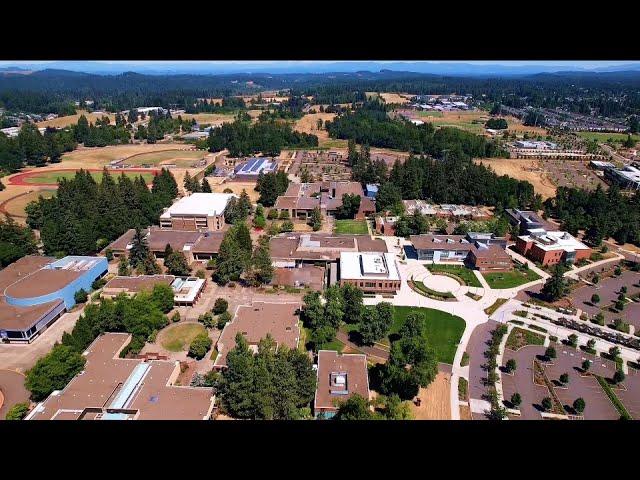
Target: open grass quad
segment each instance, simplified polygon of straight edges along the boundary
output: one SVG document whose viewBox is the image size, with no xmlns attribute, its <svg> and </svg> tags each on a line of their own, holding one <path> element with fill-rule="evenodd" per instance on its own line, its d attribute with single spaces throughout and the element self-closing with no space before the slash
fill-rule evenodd
<svg viewBox="0 0 640 480">
<path fill-rule="evenodd" d="M 578 136 L 587 140 L 595 140 L 600 143 L 604 143 L 609 141 L 610 139 L 614 142 L 622 143 L 627 139 L 628 135 L 625 133 L 616 133 L 594 132 L 580 131 L 582 132 L 576 132 Z M 632 139 L 636 143 L 640 141 L 640 135 L 632 135 Z"/>
<path fill-rule="evenodd" d="M 521 270 L 515 269 L 509 272 L 485 272 L 483 275 L 489 285 L 493 289 L 507 289 L 516 287 L 539 279 L 540 277 L 538 274 L 531 270 Z"/>
<path fill-rule="evenodd" d="M 368 232 L 367 222 L 364 220 L 336 220 L 335 223 L 334 233 L 339 234 L 367 234 Z"/>
<path fill-rule="evenodd" d="M 454 265 L 432 264 L 425 264 L 426 268 L 433 273 L 446 273 L 457 279 L 462 280 L 463 284 L 472 287 L 482 287 L 482 285 L 475 275 L 472 270 L 464 266 Z"/>
<path fill-rule="evenodd" d="M 207 332 L 204 326 L 198 323 L 189 323 L 181 323 L 170 325 L 158 334 L 158 343 L 167 350 L 173 352 L 187 351 L 190 344 L 197 335 Z"/>
</svg>

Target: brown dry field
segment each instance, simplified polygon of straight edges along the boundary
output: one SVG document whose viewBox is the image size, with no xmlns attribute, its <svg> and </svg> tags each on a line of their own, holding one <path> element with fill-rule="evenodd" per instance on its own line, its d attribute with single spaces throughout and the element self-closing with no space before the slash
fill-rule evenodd
<svg viewBox="0 0 640 480">
<path fill-rule="evenodd" d="M 189 120 L 195 118 L 196 122 L 203 124 L 213 124 L 232 123 L 235 118 L 233 114 L 209 113 L 199 113 L 197 114 L 182 114 L 181 117 L 185 120 Z"/>
<path fill-rule="evenodd" d="M 63 155 L 61 164 L 55 164 L 41 169 L 51 168 L 52 169 L 80 167 L 91 168 L 99 168 L 107 164 L 113 160 L 125 158 L 137 154 L 157 151 L 161 150 L 180 149 L 187 149 L 187 145 L 180 143 L 159 143 L 157 144 L 135 144 L 87 148 L 83 147 Z"/>
<path fill-rule="evenodd" d="M 336 114 L 332 113 L 317 113 L 313 114 L 307 114 L 295 122 L 294 130 L 304 133 L 316 135 L 319 140 L 319 144 L 323 141 L 329 140 L 328 132 L 323 128 L 320 130 L 317 129 L 317 122 L 320 118 L 324 122 L 331 121 L 335 118 Z"/>
<path fill-rule="evenodd" d="M 410 97 L 408 94 L 388 93 L 379 93 L 380 97 L 388 104 L 405 104 L 410 103 Z"/>
<path fill-rule="evenodd" d="M 538 166 L 538 161 L 534 159 L 510 159 L 490 158 L 474 159 L 475 163 L 482 163 L 486 166 L 492 168 L 497 175 L 507 175 L 516 179 L 528 181 L 533 185 L 535 192 L 540 194 L 545 199 L 555 196 L 556 192 L 556 187 L 546 175 Z M 538 171 L 529 171 L 525 169 L 535 169 Z"/>
<path fill-rule="evenodd" d="M 115 122 L 115 114 L 108 114 L 104 113 L 97 115 L 94 113 L 89 113 L 83 110 L 77 110 L 77 114 L 68 116 L 60 117 L 56 118 L 56 119 L 39 122 L 37 123 L 37 127 L 42 128 L 48 127 L 63 128 L 70 125 L 77 123 L 80 116 L 84 114 L 87 118 L 90 123 L 95 123 L 96 120 L 101 118 L 106 115 L 108 116 L 111 122 Z"/>
<path fill-rule="evenodd" d="M 472 416 L 470 408 L 468 405 L 466 406 L 461 405 L 459 408 L 460 408 L 460 420 L 472 420 Z"/>
<path fill-rule="evenodd" d="M 41 195 L 45 198 L 50 198 L 56 191 L 45 187 L 40 187 L 40 190 L 36 187 L 29 193 L 25 195 L 22 195 L 10 201 L 4 206 L 4 210 L 10 215 L 14 217 L 25 217 L 25 208 L 28 203 L 38 200 L 39 196 Z"/>
<path fill-rule="evenodd" d="M 215 177 L 211 178 L 207 178 L 211 186 L 212 192 L 217 193 L 221 193 L 228 188 L 232 190 L 234 194 L 240 195 L 243 189 L 245 189 L 250 198 L 252 202 L 256 203 L 260 195 L 260 194 L 254 190 L 256 183 L 254 182 L 241 182 L 231 181 L 222 183 L 218 183 L 214 184 Z"/>
<path fill-rule="evenodd" d="M 413 415 L 416 420 L 451 420 L 450 391 L 450 373 L 439 372 L 433 382 L 426 388 L 421 388 L 418 395 L 421 399 L 421 404 L 418 408 L 412 401 L 410 405 Z"/>
<path fill-rule="evenodd" d="M 539 135 L 546 136 L 547 134 L 546 129 L 540 127 L 524 126 L 518 118 L 511 116 L 504 116 L 508 124 L 508 131 L 510 132 L 523 133 L 527 132 L 531 135 Z"/>
</svg>

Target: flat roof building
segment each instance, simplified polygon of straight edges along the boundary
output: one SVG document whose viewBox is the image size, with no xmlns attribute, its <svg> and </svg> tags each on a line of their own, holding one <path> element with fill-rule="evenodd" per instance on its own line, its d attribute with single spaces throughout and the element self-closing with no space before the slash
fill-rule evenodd
<svg viewBox="0 0 640 480">
<path fill-rule="evenodd" d="M 593 250 L 567 232 L 557 231 L 547 231 L 543 229 L 529 230 L 529 234 L 517 237 L 516 242 L 516 250 L 520 253 L 533 261 L 538 262 L 544 266 L 557 264 L 563 262 L 574 263 L 583 259 L 588 259 Z"/>
<path fill-rule="evenodd" d="M 337 412 L 339 403 L 347 400 L 356 393 L 369 401 L 370 395 L 366 355 L 362 354 L 343 354 L 330 350 L 320 350 L 318 354 L 317 373 L 317 384 L 314 402 L 314 417 L 319 418 L 332 418 Z"/>
<path fill-rule="evenodd" d="M 42 331 L 75 305 L 75 293 L 80 290 L 90 291 L 93 282 L 107 273 L 108 263 L 105 257 L 70 256 L 57 260 L 50 257 L 28 256 L 22 258 L 0 271 L 0 338 L 4 341 L 30 342 Z"/>
<path fill-rule="evenodd" d="M 250 305 L 243 305 L 238 307 L 233 320 L 226 324 L 216 345 L 218 353 L 214 363 L 214 369 L 221 369 L 226 367 L 226 359 L 228 352 L 235 348 L 235 338 L 237 333 L 241 333 L 251 348 L 257 352 L 257 344 L 269 334 L 273 338 L 278 348 L 284 344 L 291 349 L 297 348 L 300 338 L 300 330 L 298 312 L 301 307 L 301 303 L 278 303 L 254 302 Z"/>
<path fill-rule="evenodd" d="M 342 252 L 340 255 L 340 267 L 339 276 L 341 285 L 349 283 L 358 287 L 366 293 L 385 293 L 394 294 L 401 288 L 401 280 L 399 270 L 395 260 L 394 254 L 390 253 L 368 252 Z"/>
<path fill-rule="evenodd" d="M 235 178 L 239 180 L 255 180 L 260 173 L 266 174 L 275 172 L 277 170 L 278 166 L 277 162 L 272 158 L 254 157 L 255 158 L 250 158 L 244 163 L 237 165 L 234 170 Z"/>
<path fill-rule="evenodd" d="M 206 280 L 195 277 L 190 277 L 182 278 L 171 275 L 143 275 L 134 277 L 118 276 L 113 278 L 105 285 L 101 293 L 101 298 L 113 298 L 122 293 L 131 296 L 143 291 L 151 291 L 156 284 L 163 284 L 171 286 L 174 292 L 174 305 L 179 306 L 193 306 L 199 298 L 206 285 Z"/>
<path fill-rule="evenodd" d="M 214 231 L 222 229 L 225 225 L 224 212 L 231 198 L 235 196 L 234 194 L 216 193 L 194 193 L 180 199 L 167 209 L 160 216 L 160 227 L 166 229 L 195 230 L 209 230 Z"/>
<path fill-rule="evenodd" d="M 381 239 L 373 239 L 368 235 L 338 235 L 322 233 L 285 233 L 270 238 L 271 257 L 275 267 L 293 267 L 302 263 L 329 263 L 338 261 L 341 252 L 349 251 L 356 252 L 387 252 L 387 247 L 385 241 Z"/>
<path fill-rule="evenodd" d="M 180 362 L 168 360 L 120 359 L 118 354 L 131 341 L 131 335 L 126 333 L 106 333 L 99 336 L 84 353 L 87 361 L 84 370 L 73 378 L 62 391 L 55 391 L 43 402 L 37 405 L 27 416 L 26 420 L 205 420 L 210 418 L 215 399 L 211 388 L 179 386 L 174 385 L 180 373 Z"/>
<path fill-rule="evenodd" d="M 279 267 L 274 269 L 274 275 L 271 284 L 280 287 L 307 288 L 318 291 L 322 291 L 326 283 L 326 270 L 324 267 L 311 265 L 300 265 L 294 268 L 287 268 Z"/>
<path fill-rule="evenodd" d="M 612 168 L 605 168 L 605 176 L 625 189 L 640 190 L 640 169 L 634 166 L 628 165 L 620 169 Z"/>
<path fill-rule="evenodd" d="M 548 231 L 557 231 L 558 227 L 552 223 L 544 219 L 537 214 L 537 212 L 528 210 L 506 209 L 505 212 L 509 221 L 512 225 L 520 225 L 520 233 L 527 233 L 531 230 L 544 229 Z"/>
</svg>

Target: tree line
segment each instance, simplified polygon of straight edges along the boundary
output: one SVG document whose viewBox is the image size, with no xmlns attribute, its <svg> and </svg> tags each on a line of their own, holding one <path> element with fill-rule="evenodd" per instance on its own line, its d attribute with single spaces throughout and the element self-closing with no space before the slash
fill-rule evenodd
<svg viewBox="0 0 640 480">
<path fill-rule="evenodd" d="M 25 209 L 27 216 L 27 223 L 31 228 L 39 230 L 46 254 L 68 254 L 83 255 L 95 253 L 129 229 L 137 227 L 141 228 L 158 223 L 160 214 L 164 208 L 170 206 L 177 193 L 177 186 L 172 174 L 164 168 L 155 176 L 150 190 L 141 175 L 133 180 L 123 174 L 116 179 L 105 169 L 102 174 L 102 180 L 98 184 L 87 170 L 79 170 L 72 179 L 60 178 L 57 194 L 48 199 L 41 197 L 36 201 L 29 203 Z"/>
<path fill-rule="evenodd" d="M 318 146 L 318 138 L 314 135 L 294 131 L 291 125 L 273 120 L 259 121 L 254 124 L 244 118 L 238 118 L 234 123 L 225 123 L 219 128 L 211 129 L 207 142 L 209 149 L 212 152 L 228 149 L 231 157 L 239 157 L 254 154 L 260 152 L 267 156 L 278 156 L 282 148 L 312 148 Z"/>
<path fill-rule="evenodd" d="M 637 192 L 629 195 L 623 195 L 617 185 L 611 185 L 607 193 L 599 184 L 594 191 L 569 187 L 558 187 L 556 196 L 545 201 L 544 206 L 546 214 L 559 219 L 562 223 L 562 228 L 566 230 L 573 235 L 577 235 L 579 230 L 585 230 L 585 240 L 593 246 L 599 246 L 602 240 L 612 236 L 618 243 L 632 243 L 640 246 L 640 196 Z"/>
</svg>

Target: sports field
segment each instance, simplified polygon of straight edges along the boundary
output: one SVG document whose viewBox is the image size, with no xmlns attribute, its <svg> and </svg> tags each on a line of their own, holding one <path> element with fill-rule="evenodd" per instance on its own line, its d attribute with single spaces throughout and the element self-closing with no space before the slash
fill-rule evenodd
<svg viewBox="0 0 640 480">
<path fill-rule="evenodd" d="M 191 166 L 194 162 L 203 158 L 209 152 L 198 150 L 167 150 L 169 151 L 164 151 L 145 153 L 132 156 L 125 160 L 126 164 L 135 166 L 148 165 L 152 165 L 157 166 L 163 164 L 175 164 L 179 167 L 187 168 Z"/>
<path fill-rule="evenodd" d="M 19 195 L 0 204 L 0 212 L 10 215 L 11 217 L 26 218 L 25 209 L 26 205 L 33 201 L 38 200 L 39 196 L 43 196 L 45 198 L 50 198 L 55 194 L 56 190 L 42 189 L 43 190 L 38 190 Z"/>
<path fill-rule="evenodd" d="M 14 184 L 31 185 L 56 185 L 59 179 L 71 179 L 75 176 L 76 170 L 73 169 L 69 170 L 59 170 L 37 171 L 26 172 L 22 174 L 12 177 L 10 181 Z M 132 179 L 142 176 L 145 181 L 150 185 L 156 172 L 152 171 L 120 170 L 111 170 L 110 172 L 114 177 L 123 174 Z M 99 182 L 102 178 L 102 170 L 90 171 L 92 177 Z"/>
</svg>

